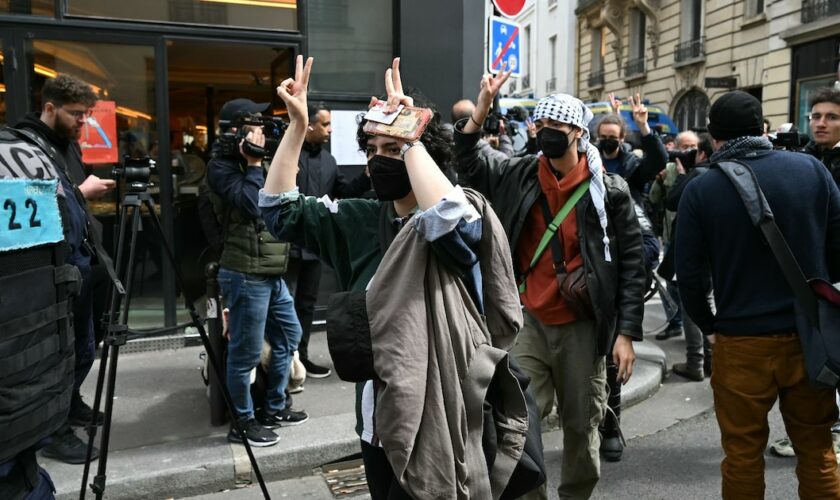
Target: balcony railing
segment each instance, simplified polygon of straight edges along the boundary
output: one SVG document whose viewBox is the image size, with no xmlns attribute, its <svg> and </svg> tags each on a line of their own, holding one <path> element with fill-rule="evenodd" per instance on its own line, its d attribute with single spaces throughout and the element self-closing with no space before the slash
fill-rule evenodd
<svg viewBox="0 0 840 500">
<path fill-rule="evenodd" d="M 522 90 L 525 90 L 530 88 L 530 75 L 526 75 L 521 78 L 522 83 Z"/>
<path fill-rule="evenodd" d="M 625 77 L 627 78 L 642 75 L 645 73 L 645 57 L 640 57 L 642 58 L 631 59 L 626 62 L 625 67 Z"/>
<path fill-rule="evenodd" d="M 840 14 L 840 0 L 802 0 L 801 21 L 804 24 L 813 22 L 823 18 L 835 15 Z"/>
<path fill-rule="evenodd" d="M 515 79 L 511 79 L 509 84 L 508 91 L 509 94 L 512 94 L 516 92 L 517 88 L 517 82 Z"/>
<path fill-rule="evenodd" d="M 546 92 L 549 93 L 553 93 L 556 89 L 556 79 L 557 78 L 553 77 L 547 80 L 546 81 Z"/>
<path fill-rule="evenodd" d="M 696 39 L 676 45 L 674 57 L 677 63 L 701 57 L 705 55 L 704 36 Z"/>
<path fill-rule="evenodd" d="M 588 79 L 588 86 L 591 88 L 598 87 L 602 87 L 604 84 L 604 70 L 599 70 L 590 73 Z"/>
</svg>

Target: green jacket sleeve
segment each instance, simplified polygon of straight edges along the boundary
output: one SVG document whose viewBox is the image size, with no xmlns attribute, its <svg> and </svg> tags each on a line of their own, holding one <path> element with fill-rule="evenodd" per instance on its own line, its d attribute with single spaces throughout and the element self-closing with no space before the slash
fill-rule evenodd
<svg viewBox="0 0 840 500">
<path fill-rule="evenodd" d="M 335 270 L 340 290 L 363 289 L 374 273 L 381 257 L 378 234 L 378 218 L 380 203 L 375 200 L 352 199 L 336 201 L 300 195 L 296 197 L 285 197 L 272 204 L 261 201 L 261 210 L 269 231 L 279 239 L 295 243 L 316 254 Z"/>
</svg>

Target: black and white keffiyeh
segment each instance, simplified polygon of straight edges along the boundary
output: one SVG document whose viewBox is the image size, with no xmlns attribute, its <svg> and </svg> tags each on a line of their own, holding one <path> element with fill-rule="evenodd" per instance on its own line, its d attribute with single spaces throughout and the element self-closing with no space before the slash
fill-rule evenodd
<svg viewBox="0 0 840 500">
<path fill-rule="evenodd" d="M 570 95 L 557 93 L 541 98 L 536 107 L 533 120 L 550 119 L 574 126 L 582 130 L 583 134 L 578 142 L 578 151 L 586 154 L 588 166 L 591 176 L 589 190 L 592 200 L 597 212 L 603 233 L 604 253 L 606 261 L 611 261 L 607 231 L 607 223 L 608 219 L 605 207 L 606 188 L 604 184 L 602 163 L 599 150 L 589 142 L 590 136 L 588 125 L 594 116 L 592 111 L 580 100 Z"/>
</svg>

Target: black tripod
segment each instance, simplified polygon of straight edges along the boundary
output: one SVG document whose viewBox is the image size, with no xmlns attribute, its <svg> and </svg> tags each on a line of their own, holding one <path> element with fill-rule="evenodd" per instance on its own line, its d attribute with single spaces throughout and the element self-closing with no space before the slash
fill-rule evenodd
<svg viewBox="0 0 840 500">
<path fill-rule="evenodd" d="M 97 473 L 90 485 L 98 500 L 103 498 L 106 481 L 106 472 L 119 348 L 129 340 L 144 336 L 140 334 L 129 333 L 127 323 L 132 290 L 137 236 L 141 229 L 141 208 L 145 207 L 162 244 L 170 264 L 175 270 L 178 287 L 184 291 L 186 305 L 193 324 L 198 331 L 211 362 L 212 371 L 222 389 L 224 400 L 231 415 L 235 415 L 231 397 L 222 377 L 222 370 L 201 319 L 194 306 L 192 298 L 188 297 L 180 271 L 176 265 L 173 252 L 165 238 L 151 197 L 146 191 L 147 183 L 132 184 L 129 192 L 125 195 L 120 212 L 116 275 L 126 282 L 124 291 L 118 279 L 111 290 L 110 310 L 105 319 L 107 330 L 103 345 L 93 408 L 94 416 L 98 414 L 105 380 L 106 366 L 108 374 L 100 454 Z M 89 428 L 88 448 L 80 494 L 80 500 L 85 498 L 96 431 L 96 426 L 93 422 Z M 265 499 L 270 497 L 257 463 L 247 439 L 243 438 L 243 443 Z M 131 225 L 128 243 L 128 261 L 124 263 L 126 228 L 129 221 Z M 236 418 L 232 418 L 233 424 L 240 436 L 245 436 Z M 126 304 L 120 306 L 124 295 Z"/>
</svg>

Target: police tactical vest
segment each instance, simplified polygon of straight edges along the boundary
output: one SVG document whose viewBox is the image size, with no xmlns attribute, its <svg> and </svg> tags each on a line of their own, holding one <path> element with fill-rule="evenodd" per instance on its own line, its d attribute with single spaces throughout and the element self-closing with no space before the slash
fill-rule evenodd
<svg viewBox="0 0 840 500">
<path fill-rule="evenodd" d="M 0 465 L 59 429 L 66 421 L 74 384 L 74 337 L 72 327 L 72 296 L 77 293 L 81 278 L 78 269 L 65 263 L 66 248 L 62 228 L 62 207 L 65 199 L 56 165 L 27 134 L 12 129 L 0 128 L 0 430 Z"/>
</svg>

